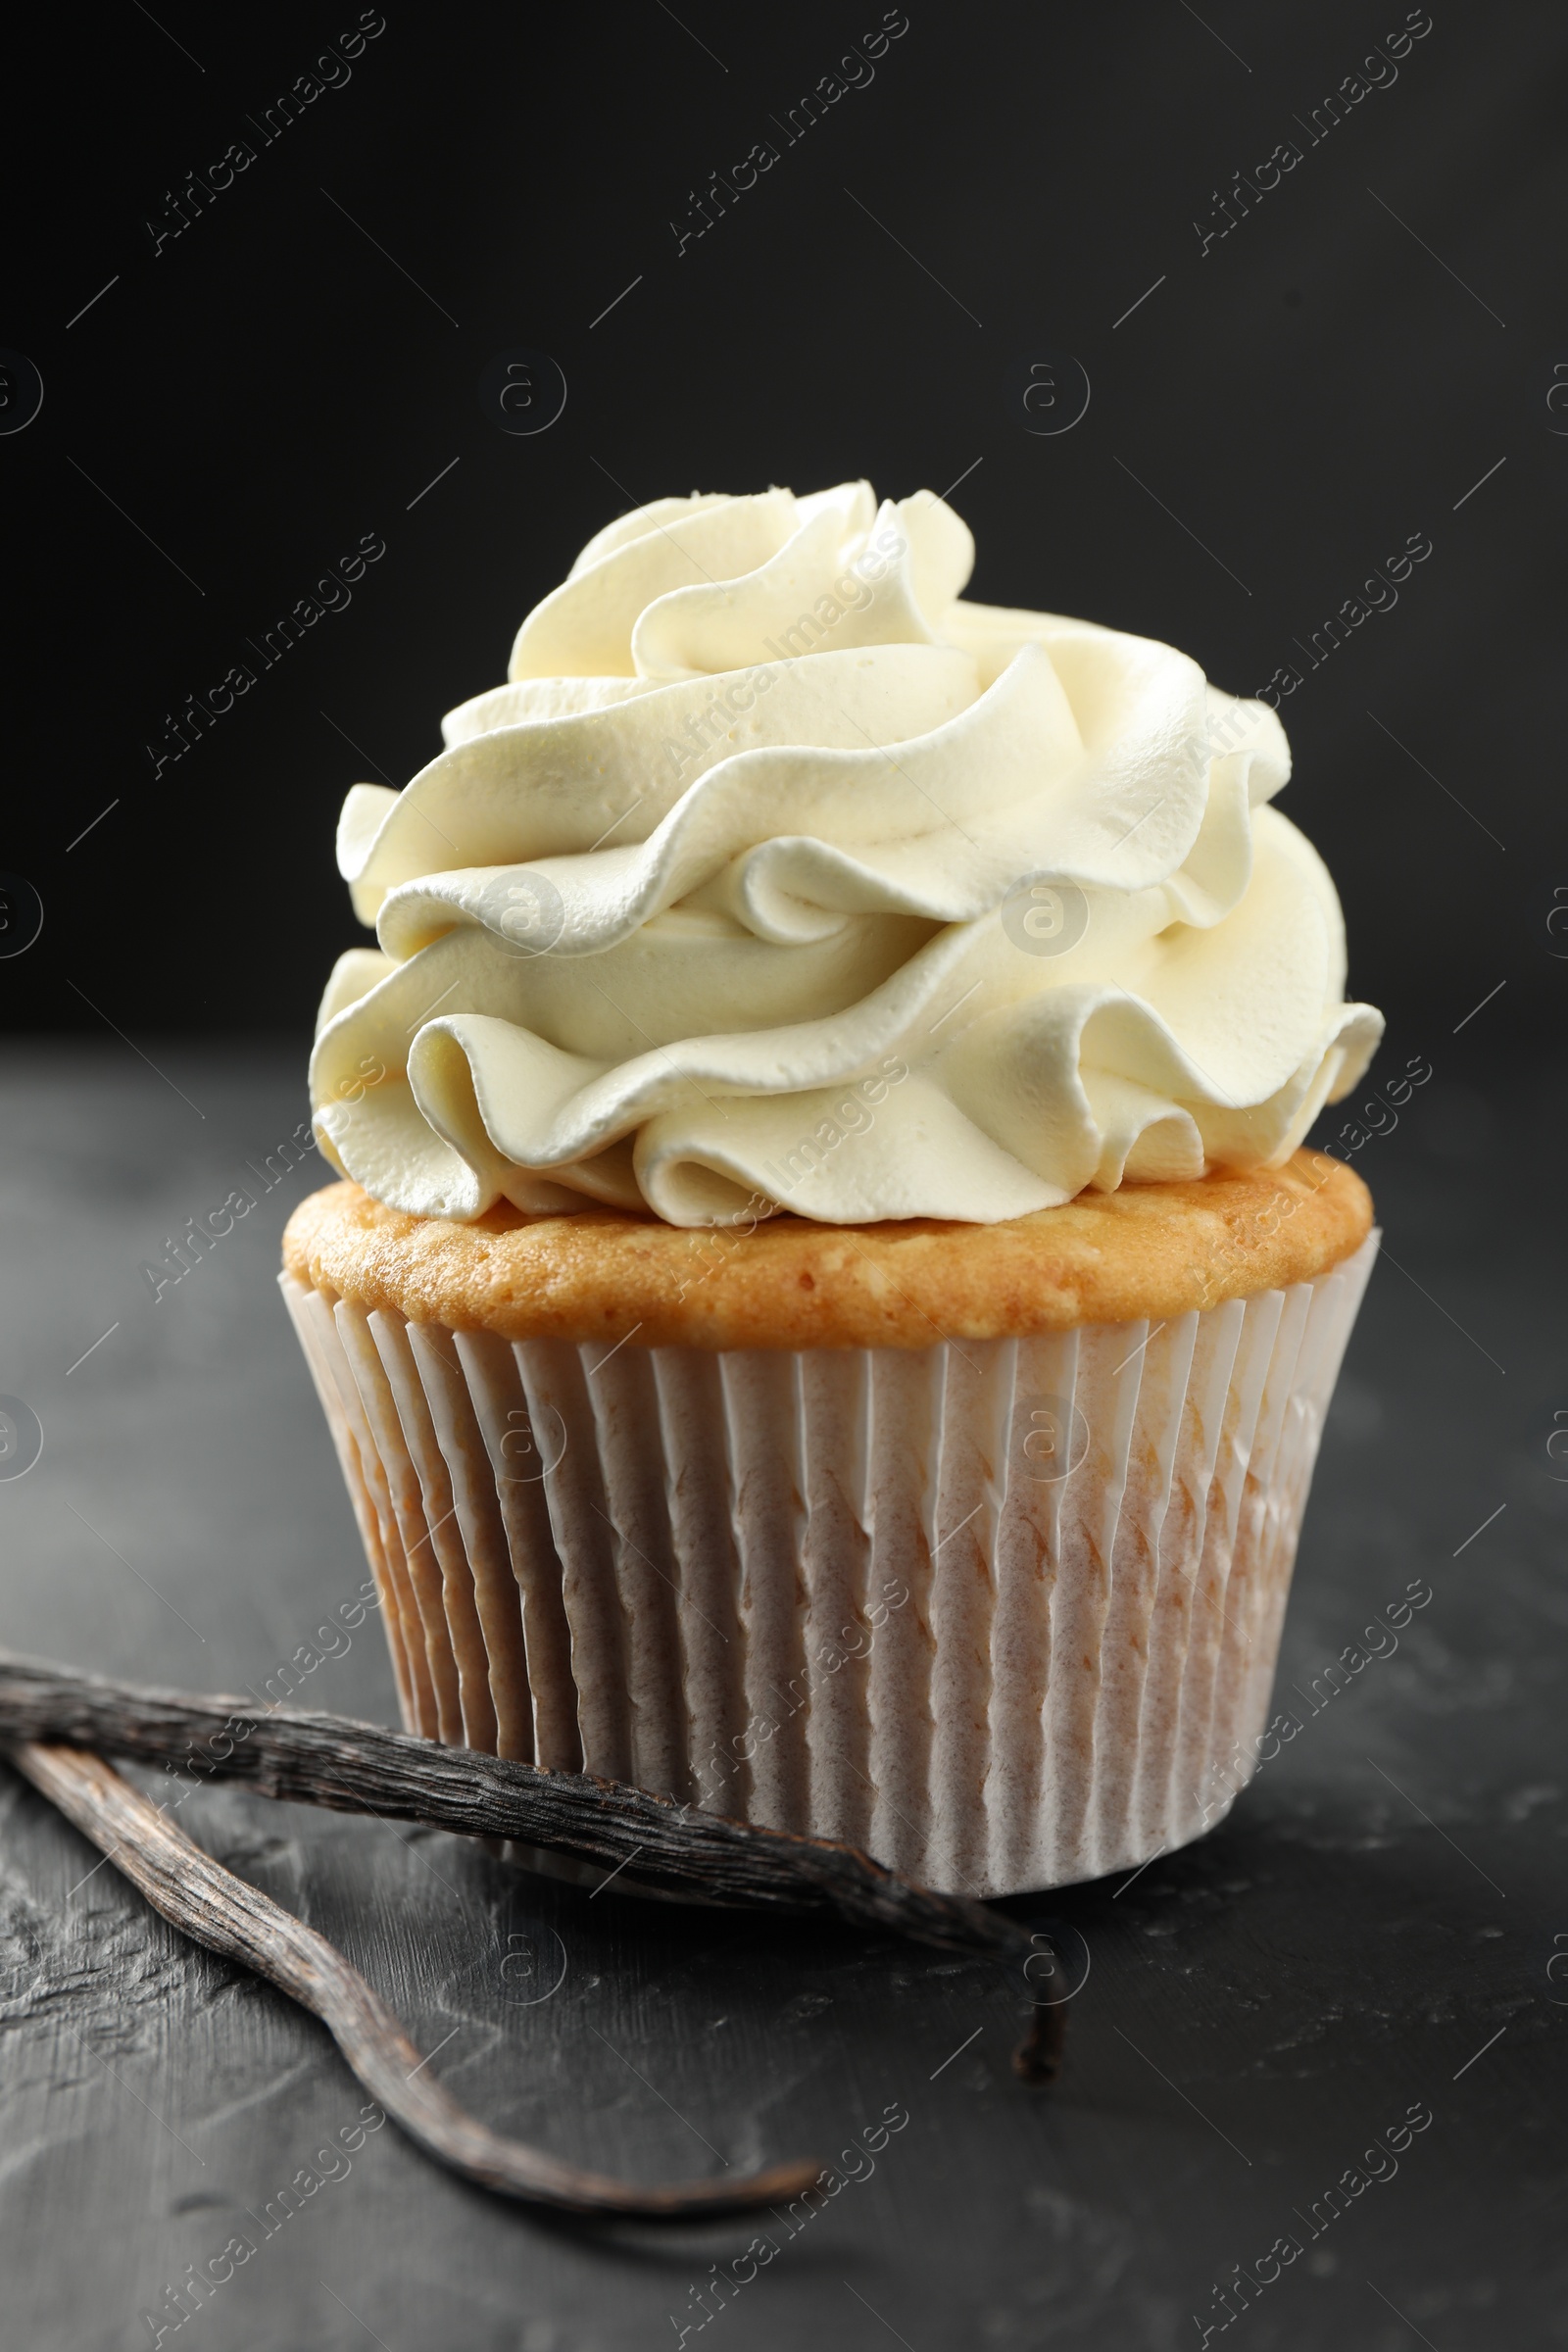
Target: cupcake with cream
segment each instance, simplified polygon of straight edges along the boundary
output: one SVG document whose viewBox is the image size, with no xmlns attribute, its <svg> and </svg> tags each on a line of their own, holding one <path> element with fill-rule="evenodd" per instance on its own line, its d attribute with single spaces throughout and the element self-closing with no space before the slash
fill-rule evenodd
<svg viewBox="0 0 1568 2352">
<path fill-rule="evenodd" d="M 776 1825 L 846 1838 L 938 1885 L 998 1892 L 1094 1875 L 1197 1834 L 1256 1758 L 1300 1510 L 1328 1395 L 1370 1260 L 1370 1202 L 1349 1170 L 1298 1149 L 1319 1108 L 1356 1083 L 1382 1031 L 1371 1008 L 1345 1001 L 1344 924 L 1322 860 L 1274 804 L 1291 766 L 1275 714 L 1221 693 L 1172 649 L 1081 621 L 968 603 L 969 531 L 929 493 L 883 505 L 858 483 L 822 493 L 660 500 L 602 530 L 517 632 L 508 681 L 448 715 L 444 751 L 401 792 L 356 784 L 339 823 L 339 862 L 375 946 L 349 950 L 327 983 L 311 1075 L 318 1142 L 344 1181 L 303 1204 L 288 1228 L 285 1278 L 383 1594 L 406 1720 L 429 1735 L 624 1779 Z"/>
</svg>

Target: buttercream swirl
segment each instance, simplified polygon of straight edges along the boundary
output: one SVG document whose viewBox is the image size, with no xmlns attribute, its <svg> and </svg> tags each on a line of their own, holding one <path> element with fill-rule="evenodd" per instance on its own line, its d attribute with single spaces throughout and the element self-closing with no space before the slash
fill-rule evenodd
<svg viewBox="0 0 1568 2352">
<path fill-rule="evenodd" d="M 468 1221 L 504 1198 L 532 1212 L 611 1203 L 693 1227 L 755 1218 L 760 1200 L 842 1224 L 920 1216 L 987 1223 L 1064 1202 L 1084 1189 L 1278 1162 L 1363 1072 L 1383 1027 L 1373 1008 L 1346 1002 L 1343 917 L 1322 860 L 1271 803 L 1291 772 L 1285 734 L 1271 710 L 1222 694 L 1178 651 L 1083 621 L 962 602 L 974 546 L 958 515 L 929 492 L 881 506 L 859 482 L 819 493 L 661 499 L 601 530 L 518 631 L 506 683 L 448 714 L 444 750 L 402 792 L 357 783 L 343 808 L 337 851 L 357 913 L 380 943 L 341 956 L 323 997 L 311 1076 L 322 1154 L 390 1206 Z"/>
</svg>

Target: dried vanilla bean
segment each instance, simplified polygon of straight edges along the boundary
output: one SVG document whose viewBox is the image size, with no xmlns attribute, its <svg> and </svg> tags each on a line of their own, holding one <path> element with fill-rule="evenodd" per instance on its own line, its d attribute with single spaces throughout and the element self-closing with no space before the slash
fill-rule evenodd
<svg viewBox="0 0 1568 2352">
<path fill-rule="evenodd" d="M 585 1774 L 555 1772 L 325 1714 L 257 1706 L 245 1697 L 197 1695 L 120 1684 L 24 1659 L 0 1648 L 0 1740 L 58 1740 L 208 1778 L 238 1782 L 268 1795 L 530 1844 L 624 1874 L 653 1890 L 772 1910 L 831 1912 L 856 1925 L 891 1931 L 924 1943 L 1015 1964 L 1022 1970 L 1034 1951 L 1028 1929 L 979 1900 L 934 1892 L 845 1844 L 748 1825 Z M 1059 2004 L 1036 2007 L 1030 2034 L 1014 2058 L 1018 2072 L 1033 2082 L 1052 2081 L 1059 2064 L 1065 2010 Z"/>
<path fill-rule="evenodd" d="M 471 2180 L 514 2199 L 578 2214 L 678 2219 L 744 2211 L 801 2195 L 819 2173 L 815 2162 L 780 2165 L 760 2173 L 643 2189 L 558 2161 L 543 2152 L 497 2134 L 463 2109 L 432 2076 L 385 2003 L 332 1944 L 198 1848 L 169 1817 L 97 1756 L 67 1746 L 21 1741 L 7 1750 L 19 1770 L 105 1853 L 165 1919 L 203 1945 L 267 1977 L 324 2022 L 355 2075 L 389 2116 L 431 2156 Z"/>
<path fill-rule="evenodd" d="M 736 2213 L 803 2194 L 818 2172 L 816 2164 L 777 2164 L 763 2173 L 645 2189 L 565 2164 L 479 2124 L 432 2076 L 388 2006 L 327 1939 L 213 1859 L 103 1759 L 80 1750 L 21 1740 L 7 1751 L 19 1770 L 147 1897 L 154 1910 L 195 1941 L 265 1976 L 318 2017 L 372 2098 L 436 2161 L 502 2195 L 570 2213 L 633 2213 L 653 2221 L 686 2221 L 700 2213 Z"/>
</svg>

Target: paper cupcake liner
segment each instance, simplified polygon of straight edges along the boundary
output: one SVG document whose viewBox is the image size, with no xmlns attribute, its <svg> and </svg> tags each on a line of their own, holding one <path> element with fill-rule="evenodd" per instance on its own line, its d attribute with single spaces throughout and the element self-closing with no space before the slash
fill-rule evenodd
<svg viewBox="0 0 1568 2352">
<path fill-rule="evenodd" d="M 332 1432 L 383 1608 L 405 1725 L 425 1737 L 625 1782 L 768 1826 L 846 1839 L 940 1889 L 992 1895 L 1048 1887 L 1134 1865 L 1191 1839 L 1223 1815 L 1256 1761 L 1303 1506 L 1328 1401 L 1376 1250 L 1377 1237 L 1318 1280 L 1160 1323 L 1101 1325 L 1021 1341 L 946 1341 L 922 1350 L 713 1351 L 507 1340 L 362 1309 L 285 1277 L 282 1285 Z"/>
</svg>

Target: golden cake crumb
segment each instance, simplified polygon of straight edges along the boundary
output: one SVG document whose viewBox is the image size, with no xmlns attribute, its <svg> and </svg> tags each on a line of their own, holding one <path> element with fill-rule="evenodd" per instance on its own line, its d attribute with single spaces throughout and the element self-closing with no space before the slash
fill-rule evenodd
<svg viewBox="0 0 1568 2352">
<path fill-rule="evenodd" d="M 1163 1319 L 1316 1277 L 1351 1254 L 1371 1229 L 1372 1200 L 1358 1175 L 1322 1152 L 1299 1151 L 1283 1167 L 1084 1194 L 1067 1204 L 989 1226 L 921 1219 L 843 1228 L 783 1215 L 746 1229 L 687 1229 L 610 1209 L 530 1216 L 503 1204 L 471 1224 L 420 1218 L 385 1207 L 355 1184 L 340 1181 L 296 1207 L 284 1235 L 285 1267 L 301 1282 L 368 1309 L 395 1309 L 412 1321 L 522 1338 L 718 1348 L 923 1348 L 943 1339 L 993 1339 L 1063 1330 L 1082 1324 Z"/>
</svg>

